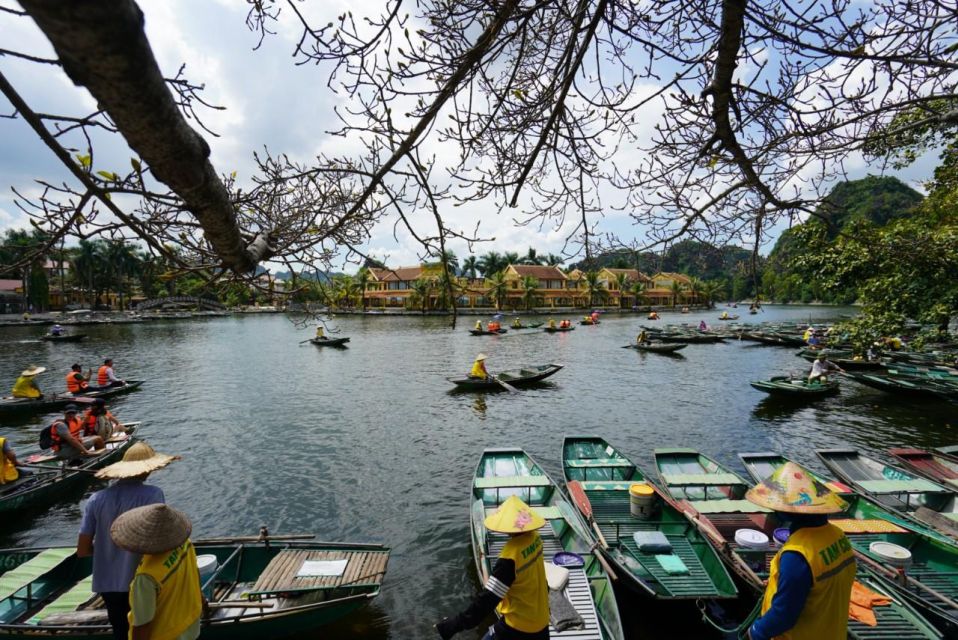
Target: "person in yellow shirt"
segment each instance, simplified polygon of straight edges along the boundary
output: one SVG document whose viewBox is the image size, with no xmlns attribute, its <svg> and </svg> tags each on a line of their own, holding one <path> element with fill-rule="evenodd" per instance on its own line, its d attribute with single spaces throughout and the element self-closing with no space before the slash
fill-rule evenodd
<svg viewBox="0 0 958 640">
<path fill-rule="evenodd" d="M 522 325 L 519 317 L 515 317 L 512 324 L 512 327 L 518 329 L 518 328 L 522 328 Z"/>
<path fill-rule="evenodd" d="M 748 501 L 772 510 L 782 519 L 790 522 L 788 539 L 772 560 L 760 616 L 750 627 L 748 633 L 749 640 L 770 640 L 774 638 L 787 638 L 791 640 L 842 640 L 846 638 L 851 594 L 857 570 L 854 550 L 841 528 L 829 522 L 828 515 L 844 511 L 848 505 L 842 498 L 820 483 L 807 471 L 793 462 L 787 462 L 746 494 Z"/>
<path fill-rule="evenodd" d="M 479 353 L 476 358 L 468 377 L 484 380 L 488 379 L 489 375 L 485 367 L 484 361 L 487 359 L 487 355 L 483 353 Z"/>
<path fill-rule="evenodd" d="M 548 323 L 548 327 L 552 329 L 554 329 L 556 328 L 556 324 L 555 319 L 551 318 L 550 318 Z"/>
<path fill-rule="evenodd" d="M 325 340 L 326 338 L 324 334 L 324 328 L 321 326 L 317 326 L 316 331 L 315 339 L 320 340 Z"/>
<path fill-rule="evenodd" d="M 200 634 L 201 619 L 205 603 L 201 592 L 196 554 L 190 539 L 191 523 L 183 513 L 160 503 L 135 508 L 123 513 L 115 519 L 110 529 L 112 541 L 120 548 L 142 556 L 130 586 L 130 640 L 195 640 Z"/>
<path fill-rule="evenodd" d="M 475 330 L 480 331 L 482 330 L 482 324 L 481 320 L 477 320 L 475 326 Z"/>
<path fill-rule="evenodd" d="M 36 383 L 35 376 L 44 372 L 47 368 L 32 365 L 25 370 L 21 374 L 17 379 L 13 387 L 12 392 L 13 397 L 18 398 L 23 398 L 38 399 L 43 397 L 43 393 Z"/>
<path fill-rule="evenodd" d="M 20 476 L 20 472 L 17 468 L 19 463 L 15 454 L 6 437 L 0 437 L 0 485 L 15 482 Z"/>
<path fill-rule="evenodd" d="M 503 502 L 498 509 L 483 521 L 487 530 L 510 535 L 495 563 L 482 591 L 466 610 L 452 617 L 445 618 L 435 625 L 440 637 L 447 640 L 461 631 L 476 627 L 495 609 L 500 616 L 483 639 L 518 638 L 525 640 L 547 640 L 549 636 L 549 591 L 544 564 L 543 543 L 538 531 L 547 522 L 514 494 Z"/>
</svg>

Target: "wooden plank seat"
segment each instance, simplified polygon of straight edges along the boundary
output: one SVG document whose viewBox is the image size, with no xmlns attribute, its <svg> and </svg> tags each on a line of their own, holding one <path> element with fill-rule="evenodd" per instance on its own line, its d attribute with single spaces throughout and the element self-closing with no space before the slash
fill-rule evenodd
<svg viewBox="0 0 958 640">
<path fill-rule="evenodd" d="M 907 530 L 890 521 L 879 519 L 849 519 L 831 519 L 830 523 L 840 528 L 846 534 L 853 535 L 879 533 L 905 533 Z"/>
<path fill-rule="evenodd" d="M 560 519 L 564 517 L 557 506 L 530 506 L 534 511 L 543 518 L 547 520 Z M 485 516 L 493 514 L 498 510 L 499 506 L 485 506 Z"/>
<path fill-rule="evenodd" d="M 8 598 L 27 585 L 55 568 L 74 555 L 76 548 L 68 547 L 66 548 L 53 548 L 44 550 L 32 558 L 0 576 L 0 600 Z"/>
<path fill-rule="evenodd" d="M 587 491 L 603 490 L 628 491 L 630 486 L 637 483 L 634 481 L 602 481 L 581 481 L 580 483 L 583 489 Z"/>
<path fill-rule="evenodd" d="M 92 590 L 92 575 L 83 579 L 46 606 L 28 621 L 32 624 L 39 624 L 54 614 L 68 613 L 77 611 L 96 597 Z"/>
<path fill-rule="evenodd" d="M 742 480 L 734 474 L 730 473 L 699 473 L 673 474 L 669 473 L 662 476 L 668 486 L 719 486 L 738 485 L 742 484 Z"/>
<path fill-rule="evenodd" d="M 343 587 L 378 586 L 383 580 L 388 559 L 388 551 L 357 551 L 335 550 L 322 551 L 314 550 L 288 549 L 279 552 L 270 562 L 260 575 L 253 587 L 245 592 L 246 596 L 303 591 L 313 591 L 333 589 Z M 308 560 L 349 560 L 342 576 L 326 576 L 296 577 L 304 562 Z"/>
<path fill-rule="evenodd" d="M 940 492 L 944 492 L 943 488 L 927 480 L 921 479 L 913 479 L 911 480 L 864 480 L 857 482 L 865 491 L 878 494 L 887 493 Z"/>
<path fill-rule="evenodd" d="M 475 479 L 475 487 L 479 489 L 490 489 L 520 487 L 541 487 L 550 486 L 550 482 L 547 476 L 523 475 L 525 476 L 503 476 L 481 477 Z"/>
<path fill-rule="evenodd" d="M 610 468 L 628 468 L 634 466 L 630 461 L 619 458 L 595 458 L 593 459 L 567 460 L 563 463 L 570 468 Z"/>
<path fill-rule="evenodd" d="M 757 505 L 747 500 L 717 499 L 711 499 L 694 502 L 694 506 L 701 514 L 732 513 L 751 513 L 770 512 L 771 510 Z"/>
</svg>

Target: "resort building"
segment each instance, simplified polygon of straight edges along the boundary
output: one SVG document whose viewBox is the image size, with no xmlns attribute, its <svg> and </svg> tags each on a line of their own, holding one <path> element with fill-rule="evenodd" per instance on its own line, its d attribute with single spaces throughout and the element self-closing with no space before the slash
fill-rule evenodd
<svg viewBox="0 0 958 640">
<path fill-rule="evenodd" d="M 570 278 L 556 266 L 524 265 L 509 265 L 504 272 L 504 277 L 508 284 L 508 292 L 503 307 L 511 309 L 523 309 L 527 306 L 525 282 L 527 277 L 536 281 L 536 285 L 530 306 L 537 307 L 543 307 L 572 306 L 575 291 L 570 291 L 567 285 Z"/>
<path fill-rule="evenodd" d="M 646 303 L 655 306 L 692 304 L 698 301 L 698 297 L 690 292 L 691 279 L 683 274 L 671 272 L 659 272 L 650 277 L 649 286 L 644 293 Z"/>
<path fill-rule="evenodd" d="M 600 285 L 607 291 L 607 303 L 622 308 L 630 308 L 638 305 L 644 301 L 645 295 L 644 290 L 651 286 L 652 279 L 635 269 L 602 268 L 598 273 Z M 644 291 L 637 298 L 633 288 L 637 282 Z"/>
</svg>

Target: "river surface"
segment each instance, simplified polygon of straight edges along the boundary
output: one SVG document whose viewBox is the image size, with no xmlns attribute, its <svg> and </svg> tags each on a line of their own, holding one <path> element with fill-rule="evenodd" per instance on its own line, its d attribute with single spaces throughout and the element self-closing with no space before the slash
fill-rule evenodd
<svg viewBox="0 0 958 640">
<path fill-rule="evenodd" d="M 469 541 L 470 480 L 483 447 L 520 446 L 561 480 L 561 442 L 564 435 L 596 434 L 605 438 L 650 472 L 653 447 L 691 445 L 744 473 L 735 454 L 740 451 L 777 450 L 822 471 L 813 449 L 849 445 L 880 455 L 891 446 L 935 447 L 957 441 L 955 407 L 932 402 L 905 402 L 847 381 L 838 396 L 807 405 L 776 405 L 747 382 L 808 368 L 792 349 L 756 346 L 748 342 L 688 346 L 679 360 L 622 348 L 645 322 L 641 315 L 606 315 L 602 324 L 559 335 L 527 330 L 494 337 L 472 337 L 466 332 L 476 318 L 463 318 L 454 332 L 445 318 L 336 316 L 328 325 L 353 339 L 346 350 L 297 345 L 312 334 L 282 315 L 253 316 L 76 327 L 90 337 L 77 345 L 39 342 L 43 327 L 0 329 L 0 380 L 8 386 L 29 363 L 49 367 L 37 380 L 47 391 L 62 390 L 69 365 L 78 361 L 95 369 L 106 355 L 113 357 L 119 377 L 148 380 L 140 390 L 117 399 L 110 408 L 122 421 L 144 420 L 141 435 L 158 450 L 184 457 L 149 480 L 164 489 L 168 503 L 188 513 L 194 524 L 194 538 L 215 535 L 254 535 L 264 523 L 274 533 L 315 533 L 318 539 L 381 542 L 393 549 L 382 594 L 358 613 L 305 637 L 377 639 L 435 638 L 432 623 L 463 608 L 478 588 Z M 0 528 L 1 547 L 75 543 L 83 501 L 92 489 L 37 512 L 5 517 Z M 487 353 L 490 372 L 548 362 L 565 364 L 552 384 L 518 393 L 451 393 L 446 377 L 465 373 L 479 351 Z M 662 608 L 620 593 L 620 605 L 632 638 L 712 637 L 690 605 Z M 10 437 L 21 456 L 30 453 L 50 415 L 0 423 L 0 435 Z M 768 306 L 756 321 L 833 319 L 846 308 Z M 664 313 L 659 325 L 702 319 L 717 324 L 717 310 L 683 315 Z M 480 638 L 482 629 L 456 637 Z"/>
</svg>

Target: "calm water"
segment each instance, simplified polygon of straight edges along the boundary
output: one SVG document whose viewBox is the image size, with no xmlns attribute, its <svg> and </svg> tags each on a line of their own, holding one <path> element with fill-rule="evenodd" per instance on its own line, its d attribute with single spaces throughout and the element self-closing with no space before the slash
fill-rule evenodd
<svg viewBox="0 0 958 640">
<path fill-rule="evenodd" d="M 0 381 L 8 386 L 28 363 L 50 368 L 38 381 L 47 390 L 59 390 L 72 361 L 95 367 L 104 356 L 113 356 L 119 377 L 148 379 L 142 390 L 116 400 L 111 409 L 122 421 L 144 420 L 142 435 L 160 451 L 181 454 L 183 459 L 150 479 L 165 490 L 168 502 L 190 514 L 195 535 L 254 535 L 264 523 L 275 533 L 315 532 L 320 539 L 381 542 L 394 549 L 382 595 L 360 613 L 309 637 L 380 639 L 433 638 L 432 623 L 463 608 L 478 587 L 469 544 L 469 485 L 481 449 L 494 446 L 522 446 L 556 478 L 561 478 L 561 439 L 568 434 L 600 434 L 649 470 L 654 446 L 694 446 L 741 471 L 735 452 L 775 449 L 820 470 L 813 448 L 852 445 L 878 454 L 891 445 L 937 446 L 957 441 L 955 408 L 935 403 L 904 403 L 848 381 L 838 396 L 805 407 L 772 404 L 746 382 L 807 367 L 791 350 L 740 343 L 689 346 L 680 360 L 623 349 L 643 322 L 640 316 L 608 317 L 601 325 L 552 336 L 539 331 L 473 338 L 465 330 L 475 322 L 466 317 L 453 332 L 442 318 L 335 317 L 330 324 L 353 338 L 348 351 L 296 345 L 310 335 L 280 315 L 82 327 L 89 336 L 83 343 L 54 345 L 37 340 L 42 328 L 0 329 Z M 480 349 L 489 355 L 489 371 L 547 362 L 566 364 L 551 385 L 519 393 L 453 394 L 445 377 L 466 372 Z M 0 546 L 74 543 L 81 514 L 82 492 L 47 509 L 0 524 Z M 681 636 L 709 637 L 691 609 L 653 607 L 626 597 L 619 600 L 634 638 L 675 638 L 675 619 L 683 619 Z M 0 425 L 0 434 L 11 438 L 21 455 L 30 451 L 50 415 Z M 782 306 L 755 317 L 763 321 L 822 319 L 847 310 Z M 717 319 L 717 311 L 686 316 L 665 314 L 661 323 Z M 479 638 L 481 630 L 457 637 Z"/>
</svg>

